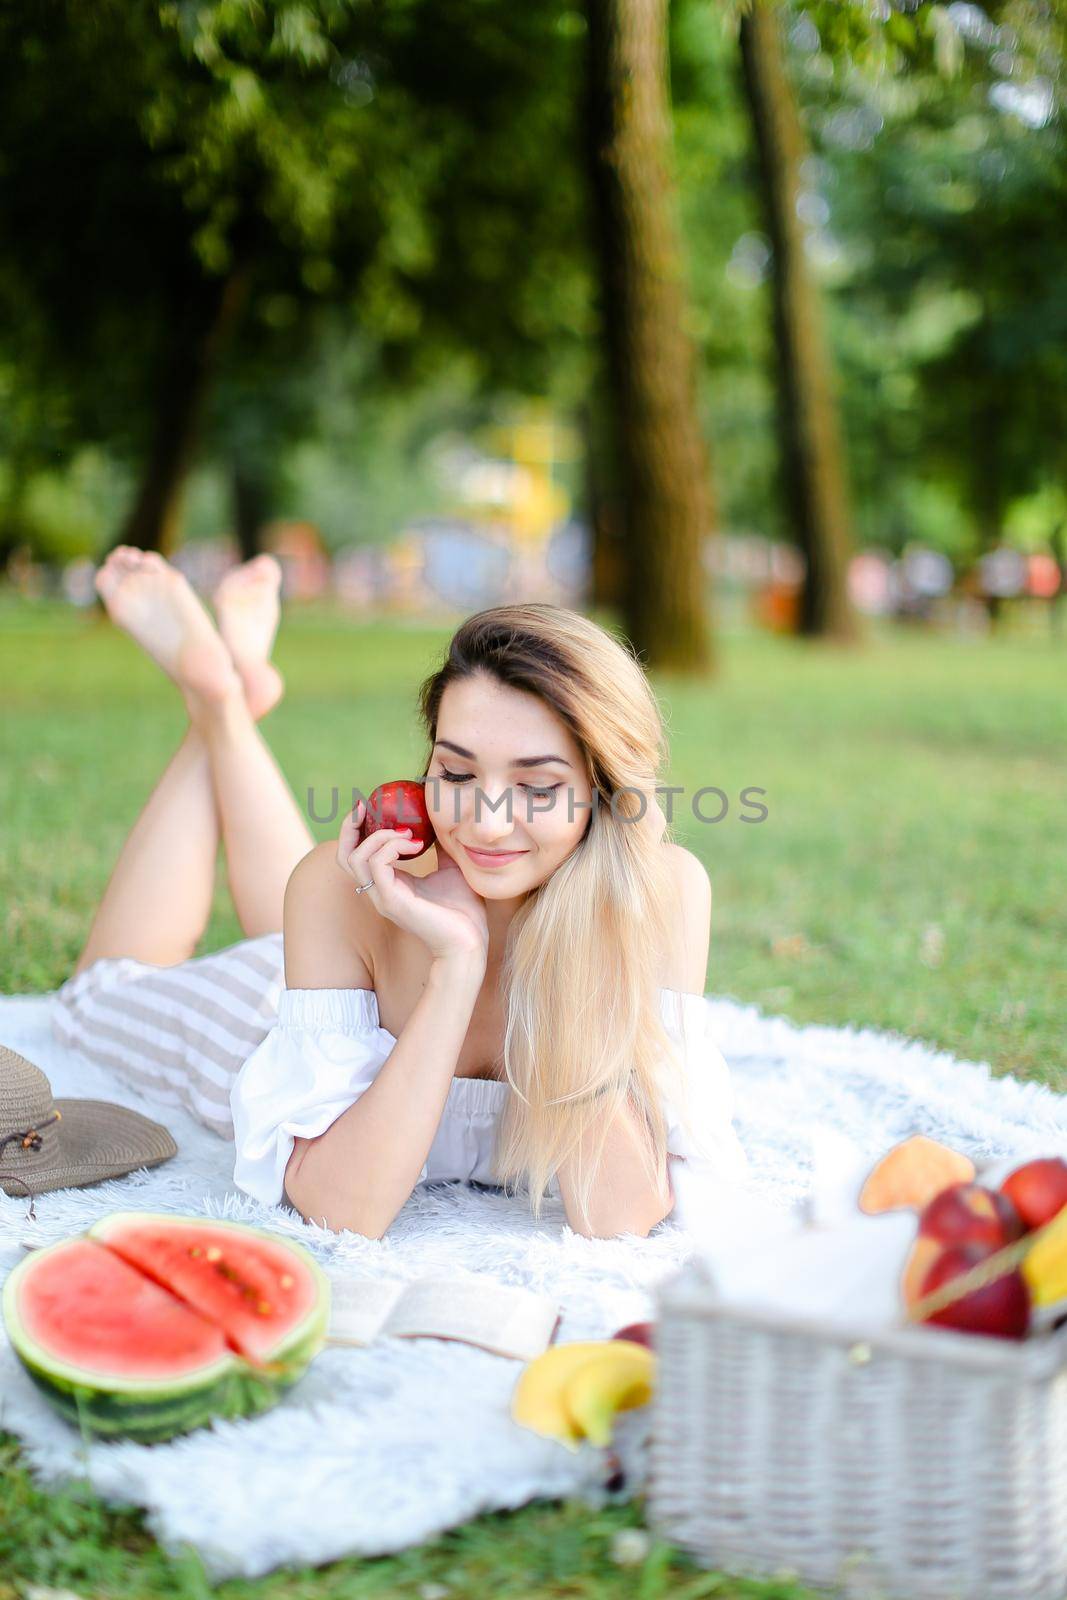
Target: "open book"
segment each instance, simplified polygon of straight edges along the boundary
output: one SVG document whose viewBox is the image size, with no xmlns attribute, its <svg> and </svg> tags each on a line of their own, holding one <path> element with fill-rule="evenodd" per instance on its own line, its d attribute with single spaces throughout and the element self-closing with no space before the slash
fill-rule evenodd
<svg viewBox="0 0 1067 1600">
<path fill-rule="evenodd" d="M 328 1344 L 368 1346 L 379 1337 L 437 1337 L 471 1344 L 501 1355 L 529 1361 L 544 1351 L 551 1342 L 560 1319 L 558 1306 L 549 1298 L 524 1289 L 503 1285 L 476 1275 L 442 1279 L 424 1278 L 407 1283 L 370 1278 L 345 1277 L 331 1274 L 332 1302 Z"/>
</svg>

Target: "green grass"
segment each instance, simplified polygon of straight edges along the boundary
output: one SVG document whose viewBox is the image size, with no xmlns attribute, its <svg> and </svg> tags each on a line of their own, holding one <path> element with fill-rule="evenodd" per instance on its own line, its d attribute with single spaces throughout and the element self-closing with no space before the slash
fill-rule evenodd
<svg viewBox="0 0 1067 1600">
<path fill-rule="evenodd" d="M 673 747 L 672 782 L 686 787 L 675 816 L 675 836 L 705 860 L 715 889 L 708 989 L 799 1020 L 898 1030 L 994 1068 L 1064 1088 L 1067 1071 L 1061 1021 L 1066 1012 L 1067 724 L 1063 646 L 1024 634 L 986 641 L 882 630 L 856 655 L 745 633 L 724 640 L 722 673 L 709 685 L 656 677 Z M 3 945 L 0 992 L 53 988 L 71 971 L 122 839 L 183 730 L 180 701 L 150 663 L 108 624 L 55 606 L 0 603 L 0 790 Z M 746 1584 L 699 1572 L 676 1553 L 655 1545 L 642 1569 L 619 1569 L 609 1557 L 611 1534 L 641 1521 L 639 1503 L 592 1512 L 585 1507 L 542 1505 L 480 1519 L 417 1552 L 220 1586 L 226 1596 L 418 1596 L 422 1584 L 448 1585 L 449 1595 L 554 1596 L 799 1597 L 795 1586 Z M 447 641 L 449 628 L 387 623 L 356 627 L 325 611 L 287 618 L 276 653 L 290 692 L 263 727 L 298 798 L 314 787 L 320 809 L 331 791 L 416 770 L 423 746 L 415 718 L 415 690 Z M 107 1508 L 89 1494 L 42 1495 L 7 1440 L 0 1470 L 0 1600 L 14 1600 L 16 1579 L 72 1588 L 83 1595 L 199 1594 L 207 1587 L 197 1559 L 176 1563 L 159 1553 L 136 1513 Z M 204 950 L 241 936 L 221 878 Z M 701 785 L 722 788 L 731 808 L 715 826 L 693 818 L 690 797 Z M 758 825 L 740 821 L 742 789 L 763 788 L 768 817 Z M 327 822 L 311 825 L 319 839 L 337 833 Z"/>
</svg>

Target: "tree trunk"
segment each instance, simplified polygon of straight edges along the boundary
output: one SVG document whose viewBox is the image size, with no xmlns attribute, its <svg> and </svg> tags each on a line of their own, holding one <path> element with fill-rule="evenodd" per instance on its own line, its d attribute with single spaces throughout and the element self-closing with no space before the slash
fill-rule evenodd
<svg viewBox="0 0 1067 1600">
<path fill-rule="evenodd" d="M 786 513 L 807 565 L 798 621 L 799 632 L 851 642 L 859 636 L 858 623 L 848 595 L 848 569 L 853 543 L 843 449 L 821 303 L 805 257 L 803 224 L 797 212 L 801 163 L 807 151 L 797 109 L 786 72 L 775 6 L 755 0 L 739 24 L 743 75 L 758 152 L 764 210 L 773 253 L 773 299 L 780 454 Z"/>
<path fill-rule="evenodd" d="M 586 132 L 609 390 L 625 516 L 621 602 L 624 627 L 646 665 L 706 673 L 713 665 L 702 553 L 712 525 L 708 465 L 696 411 L 694 351 L 686 328 L 686 299 L 672 177 L 667 66 L 666 0 L 586 0 L 588 31 Z"/>
<path fill-rule="evenodd" d="M 24 507 L 30 472 L 27 452 L 15 444 L 10 453 L 8 463 L 8 486 L 0 512 L 0 574 L 4 571 L 11 557 L 25 538 Z"/>
<path fill-rule="evenodd" d="M 1050 537 L 1050 545 L 1059 569 L 1060 585 L 1058 592 L 1050 601 L 1050 619 L 1053 635 L 1058 638 L 1062 635 L 1064 609 L 1067 604 L 1067 524 L 1059 522 Z"/>
<path fill-rule="evenodd" d="M 261 474 L 246 464 L 235 462 L 232 467 L 231 480 L 235 532 L 241 560 L 246 561 L 261 553 L 263 546 L 263 531 L 268 518 L 268 492 Z"/>
<path fill-rule="evenodd" d="M 605 432 L 606 395 L 598 391 L 581 409 L 581 425 L 584 447 L 584 483 L 586 518 L 589 530 L 591 555 L 588 603 L 595 609 L 617 610 L 621 604 L 624 545 L 623 507 L 617 484 L 617 473 Z"/>
<path fill-rule="evenodd" d="M 971 416 L 972 442 L 970 484 L 971 499 L 980 553 L 984 553 L 998 547 L 1003 537 L 1005 494 L 1001 440 L 1004 426 L 1004 406 L 999 394 L 989 392 L 987 384 L 983 384 L 976 369 L 975 376 L 975 408 Z M 992 342 L 992 329 L 986 333 L 986 340 Z"/>
<path fill-rule="evenodd" d="M 247 271 L 236 267 L 226 278 L 197 283 L 175 313 L 172 339 L 159 377 L 152 439 L 137 495 L 123 527 L 110 548 L 120 543 L 171 554 L 177 540 L 182 493 L 194 450 L 198 426 L 221 351 L 239 315 L 247 290 Z"/>
</svg>

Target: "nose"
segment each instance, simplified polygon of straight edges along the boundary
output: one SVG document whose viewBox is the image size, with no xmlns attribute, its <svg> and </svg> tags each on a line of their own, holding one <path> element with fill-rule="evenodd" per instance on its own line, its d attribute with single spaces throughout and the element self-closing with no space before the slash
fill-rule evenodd
<svg viewBox="0 0 1067 1600">
<path fill-rule="evenodd" d="M 469 842 L 476 848 L 499 849 L 512 844 L 515 848 L 524 848 L 515 837 L 515 797 L 510 785 L 501 785 L 494 789 L 485 785 L 471 797 L 468 827 Z"/>
</svg>

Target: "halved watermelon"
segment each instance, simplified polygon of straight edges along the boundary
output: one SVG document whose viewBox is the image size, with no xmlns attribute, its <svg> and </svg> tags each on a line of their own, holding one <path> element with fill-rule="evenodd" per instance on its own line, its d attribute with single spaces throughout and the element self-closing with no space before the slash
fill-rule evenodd
<svg viewBox="0 0 1067 1600">
<path fill-rule="evenodd" d="M 325 1328 L 322 1311 L 324 1275 L 307 1252 L 266 1231 L 231 1222 L 135 1213 L 113 1213 L 90 1227 L 90 1236 L 222 1327 L 232 1347 L 255 1364 L 284 1362 L 300 1354 L 309 1339 L 320 1342 Z M 294 1249 L 300 1249 L 301 1262 L 294 1262 Z"/>
<path fill-rule="evenodd" d="M 12 1346 L 32 1377 L 60 1413 L 92 1434 L 152 1441 L 168 1439 L 217 1418 L 247 1416 L 270 1408 L 300 1376 L 324 1341 L 329 1317 L 329 1282 L 305 1249 L 256 1228 L 186 1217 L 121 1213 L 101 1219 L 87 1234 L 34 1252 L 10 1272 L 3 1292 L 3 1315 Z"/>
</svg>

